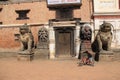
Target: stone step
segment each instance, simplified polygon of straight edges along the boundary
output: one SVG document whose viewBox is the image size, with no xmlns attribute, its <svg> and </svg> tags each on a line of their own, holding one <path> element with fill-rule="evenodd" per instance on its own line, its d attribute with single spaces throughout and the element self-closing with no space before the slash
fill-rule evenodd
<svg viewBox="0 0 120 80">
<path fill-rule="evenodd" d="M 47 49 L 35 49 L 34 52 L 34 59 L 48 59 L 49 55 L 49 50 Z M 16 58 L 18 55 L 19 51 L 17 52 L 0 52 L 0 58 L 10 58 L 11 57 Z"/>
<path fill-rule="evenodd" d="M 35 59 L 49 59 L 49 50 L 47 49 L 35 49 L 34 52 L 35 53 L 34 56 Z"/>
<path fill-rule="evenodd" d="M 114 55 L 102 55 L 102 53 L 99 57 L 99 61 L 114 61 Z"/>
<path fill-rule="evenodd" d="M 0 52 L 0 58 L 6 58 L 13 57 L 17 57 L 17 52 Z"/>
</svg>

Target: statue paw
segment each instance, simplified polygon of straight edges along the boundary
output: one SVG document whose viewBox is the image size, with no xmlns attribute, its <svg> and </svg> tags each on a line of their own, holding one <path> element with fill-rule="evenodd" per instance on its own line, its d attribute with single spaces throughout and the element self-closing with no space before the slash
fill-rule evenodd
<svg viewBox="0 0 120 80">
<path fill-rule="evenodd" d="M 30 53 L 30 50 L 26 50 L 27 53 Z"/>
<path fill-rule="evenodd" d="M 107 49 L 107 51 L 113 51 L 111 49 Z"/>
<path fill-rule="evenodd" d="M 32 49 L 28 50 L 30 49 L 26 50 L 28 54 L 29 53 L 32 53 L 34 51 Z"/>
<path fill-rule="evenodd" d="M 100 53 L 103 53 L 105 51 L 102 49 L 101 48 Z"/>
<path fill-rule="evenodd" d="M 24 51 L 24 49 L 19 49 L 19 51 Z"/>
</svg>

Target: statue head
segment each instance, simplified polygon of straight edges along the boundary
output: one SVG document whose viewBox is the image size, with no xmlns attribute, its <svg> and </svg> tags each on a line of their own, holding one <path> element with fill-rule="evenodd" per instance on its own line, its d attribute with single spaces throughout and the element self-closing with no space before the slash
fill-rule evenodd
<svg viewBox="0 0 120 80">
<path fill-rule="evenodd" d="M 100 25 L 100 31 L 103 32 L 110 32 L 111 30 L 112 24 L 105 21 L 104 21 L 102 25 Z"/>
<path fill-rule="evenodd" d="M 48 40 L 48 30 L 44 27 L 40 28 L 40 29 L 38 33 L 38 40 L 41 42 L 47 42 Z"/>
<path fill-rule="evenodd" d="M 19 30 L 20 34 L 24 34 L 29 32 L 29 27 L 26 22 L 24 25 L 19 28 Z"/>
<path fill-rule="evenodd" d="M 85 26 L 84 29 L 85 32 L 88 32 L 91 28 L 89 26 Z"/>
<path fill-rule="evenodd" d="M 80 35 L 82 40 L 91 40 L 92 34 L 92 30 L 89 24 L 84 24 L 82 28 L 82 30 L 81 35 Z"/>
</svg>

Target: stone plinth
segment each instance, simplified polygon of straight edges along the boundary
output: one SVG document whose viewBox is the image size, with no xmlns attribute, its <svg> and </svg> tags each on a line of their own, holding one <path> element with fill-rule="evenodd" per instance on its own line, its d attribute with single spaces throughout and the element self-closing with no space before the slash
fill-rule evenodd
<svg viewBox="0 0 120 80">
<path fill-rule="evenodd" d="M 32 61 L 34 56 L 34 54 L 35 53 L 31 52 L 22 51 L 18 53 L 17 58 L 19 61 Z"/>
<path fill-rule="evenodd" d="M 100 51 L 99 60 L 102 61 L 113 61 L 114 59 L 114 55 L 112 51 L 102 51 L 101 53 Z"/>
<path fill-rule="evenodd" d="M 35 53 L 34 56 L 35 59 L 49 59 L 49 49 L 35 49 L 34 52 Z"/>
</svg>

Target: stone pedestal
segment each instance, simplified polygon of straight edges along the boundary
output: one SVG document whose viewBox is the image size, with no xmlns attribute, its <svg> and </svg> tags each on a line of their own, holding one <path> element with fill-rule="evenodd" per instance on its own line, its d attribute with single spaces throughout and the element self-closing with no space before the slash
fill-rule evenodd
<svg viewBox="0 0 120 80">
<path fill-rule="evenodd" d="M 99 59 L 101 61 L 113 61 L 114 59 L 114 55 L 112 51 L 102 51 L 104 52 L 100 52 Z"/>
<path fill-rule="evenodd" d="M 31 52 L 22 51 L 18 53 L 17 58 L 19 61 L 32 61 L 34 56 L 34 53 L 33 52 L 29 53 Z"/>
</svg>

